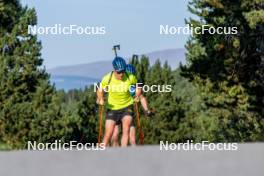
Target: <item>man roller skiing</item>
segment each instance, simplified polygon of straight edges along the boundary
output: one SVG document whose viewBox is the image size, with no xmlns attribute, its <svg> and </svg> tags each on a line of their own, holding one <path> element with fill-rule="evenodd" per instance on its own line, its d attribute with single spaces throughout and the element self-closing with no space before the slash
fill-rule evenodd
<svg viewBox="0 0 264 176">
<path fill-rule="evenodd" d="M 152 115 L 152 112 L 149 110 L 147 101 L 145 97 L 141 94 L 141 87 L 139 87 L 143 85 L 138 84 L 138 89 L 135 88 L 137 87 L 136 85 L 132 85 L 129 90 L 130 91 L 130 95 L 135 99 L 139 99 L 135 101 L 140 101 L 141 104 L 144 110 L 146 116 L 148 116 Z M 131 145 L 136 145 L 136 132 L 135 125 L 134 121 L 132 121 L 130 129 L 130 132 L 129 141 Z M 111 141 L 113 146 L 119 146 L 118 138 L 119 130 L 119 126 L 120 125 L 116 124 L 112 138 L 112 140 Z M 135 75 L 136 74 L 136 70 L 134 66 L 130 64 L 129 63 L 126 67 L 126 71 L 127 73 Z M 136 96 L 136 92 L 138 95 L 140 96 Z"/>
<path fill-rule="evenodd" d="M 106 112 L 105 131 L 103 140 L 104 146 L 108 146 L 114 131 L 115 125 L 121 123 L 122 125 L 122 131 L 121 146 L 127 146 L 129 138 L 130 131 L 130 127 L 133 120 L 133 106 L 134 100 L 131 96 L 129 90 L 131 86 L 137 83 L 136 77 L 132 74 L 126 72 L 126 63 L 123 58 L 116 56 L 112 63 L 114 70 L 110 73 L 104 76 L 100 84 L 100 86 L 97 92 L 97 103 L 100 105 L 104 105 L 104 95 L 106 91 L 108 93 L 107 98 L 107 102 L 106 106 L 107 110 Z M 138 92 L 136 96 L 140 96 L 140 91 L 135 91 Z"/>
</svg>

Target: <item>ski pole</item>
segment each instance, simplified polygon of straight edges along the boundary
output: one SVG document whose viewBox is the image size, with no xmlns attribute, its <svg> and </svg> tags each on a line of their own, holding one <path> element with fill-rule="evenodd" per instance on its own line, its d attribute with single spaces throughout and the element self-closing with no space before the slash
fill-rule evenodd
<svg viewBox="0 0 264 176">
<path fill-rule="evenodd" d="M 140 144 L 143 145 L 144 143 L 144 133 L 141 126 L 140 121 L 140 115 L 138 107 L 138 102 L 135 102 L 135 108 L 137 121 L 137 125 L 139 130 Z"/>
<path fill-rule="evenodd" d="M 104 106 L 103 105 L 99 105 L 99 119 L 100 117 L 99 121 L 99 125 L 98 140 L 98 144 L 102 143 L 101 142 L 102 129 L 103 119 L 103 114 Z"/>
</svg>

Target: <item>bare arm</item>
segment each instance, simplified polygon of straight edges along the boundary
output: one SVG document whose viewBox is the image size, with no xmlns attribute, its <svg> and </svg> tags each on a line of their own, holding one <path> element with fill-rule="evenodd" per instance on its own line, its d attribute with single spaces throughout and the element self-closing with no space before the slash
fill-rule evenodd
<svg viewBox="0 0 264 176">
<path fill-rule="evenodd" d="M 104 91 L 102 87 L 100 86 L 97 91 L 97 98 L 96 103 L 100 105 L 104 105 Z"/>
<path fill-rule="evenodd" d="M 142 88 L 138 87 L 136 89 L 136 97 L 140 97 L 140 96 L 142 93 Z"/>
</svg>

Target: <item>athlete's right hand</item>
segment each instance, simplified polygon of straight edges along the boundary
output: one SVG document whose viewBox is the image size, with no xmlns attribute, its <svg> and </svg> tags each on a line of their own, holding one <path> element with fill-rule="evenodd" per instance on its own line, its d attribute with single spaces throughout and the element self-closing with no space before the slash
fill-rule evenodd
<svg viewBox="0 0 264 176">
<path fill-rule="evenodd" d="M 96 102 L 98 105 L 104 105 L 104 99 L 102 97 L 101 99 L 97 99 Z"/>
</svg>

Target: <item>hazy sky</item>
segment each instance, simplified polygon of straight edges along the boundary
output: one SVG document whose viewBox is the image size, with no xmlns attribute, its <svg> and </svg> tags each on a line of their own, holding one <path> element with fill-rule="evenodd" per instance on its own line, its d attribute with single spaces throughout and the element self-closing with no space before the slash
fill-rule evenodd
<svg viewBox="0 0 264 176">
<path fill-rule="evenodd" d="M 190 13 L 187 10 L 187 0 L 165 0 L 161 1 L 153 0 L 66 0 L 22 0 L 22 4 L 31 7 L 35 7 L 38 18 L 38 26 L 53 26 L 60 23 L 63 26 L 73 25 L 86 26 L 106 26 L 106 35 L 101 36 L 77 35 L 40 35 L 39 38 L 43 44 L 42 57 L 47 68 L 50 68 L 62 65 L 71 65 L 92 62 L 100 60 L 108 60 L 113 58 L 113 53 L 111 49 L 114 44 L 121 44 L 121 50 L 118 55 L 125 56 L 129 56 L 134 53 L 141 54 L 164 49 L 175 48 L 183 48 L 188 36 L 181 35 L 171 36 L 159 35 L 159 29 L 160 25 L 165 25 L 184 26 L 184 19 L 189 17 Z"/>
</svg>

